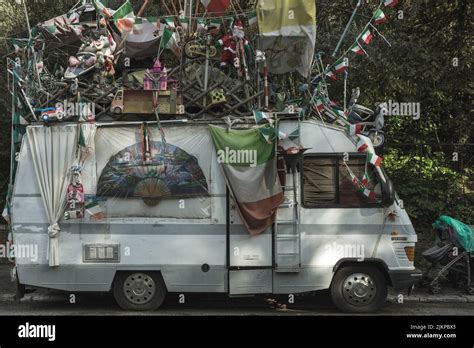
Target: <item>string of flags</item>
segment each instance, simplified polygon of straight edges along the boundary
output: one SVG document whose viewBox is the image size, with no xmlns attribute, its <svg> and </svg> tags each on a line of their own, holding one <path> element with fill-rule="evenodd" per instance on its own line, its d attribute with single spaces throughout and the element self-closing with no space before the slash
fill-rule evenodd
<svg viewBox="0 0 474 348">
<path fill-rule="evenodd" d="M 380 32 L 376 29 L 374 25 L 380 25 L 384 23 L 388 20 L 387 17 L 381 8 L 383 4 L 386 7 L 393 7 L 397 5 L 399 1 L 397 0 L 382 0 L 379 6 L 374 12 L 372 17 L 361 32 L 356 38 L 354 42 L 345 53 L 332 64 L 323 69 L 323 76 L 334 81 L 338 80 L 338 75 L 347 71 L 349 67 L 349 59 L 346 57 L 349 52 L 355 53 L 357 55 L 369 55 L 363 46 L 367 46 L 371 44 L 374 38 L 374 31 L 378 34 L 390 45 Z M 313 110 L 320 114 L 326 109 L 326 114 L 332 118 L 337 117 L 347 118 L 346 113 L 333 107 L 329 98 L 325 98 L 321 91 L 320 85 L 318 85 L 315 91 L 312 103 Z M 353 136 L 359 134 L 362 130 L 360 125 L 347 125 L 346 129 L 349 135 Z"/>
<path fill-rule="evenodd" d="M 373 22 L 377 25 L 385 23 L 388 19 L 387 17 L 380 7 L 381 7 L 383 3 L 386 7 L 393 7 L 398 4 L 398 0 L 383 0 L 379 7 L 374 13 L 371 19 L 364 28 L 361 34 L 357 36 L 354 43 L 350 47 L 334 64 L 329 66 L 326 72 L 326 76 L 333 80 L 337 80 L 336 74 L 344 72 L 349 67 L 349 62 L 346 56 L 348 52 L 352 52 L 358 55 L 368 55 L 362 46 L 361 41 L 367 46 L 371 43 L 374 37 L 373 33 L 369 28 L 375 28 L 372 23 Z"/>
<path fill-rule="evenodd" d="M 359 140 L 356 146 L 358 152 L 363 153 L 367 153 L 367 161 L 362 179 L 360 181 L 344 161 L 344 164 L 349 173 L 351 177 L 352 182 L 359 192 L 369 199 L 375 201 L 376 195 L 375 191 L 369 188 L 370 184 L 370 177 L 367 171 L 367 164 L 369 163 L 378 168 L 382 166 L 382 158 L 376 154 L 371 141 L 370 138 L 366 137 L 362 135 L 358 135 Z"/>
</svg>

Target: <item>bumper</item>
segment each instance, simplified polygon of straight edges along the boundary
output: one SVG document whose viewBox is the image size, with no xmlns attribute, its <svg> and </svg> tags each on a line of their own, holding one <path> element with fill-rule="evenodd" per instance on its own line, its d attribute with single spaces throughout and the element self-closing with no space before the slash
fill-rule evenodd
<svg viewBox="0 0 474 348">
<path fill-rule="evenodd" d="M 423 274 L 420 270 L 415 268 L 414 270 L 399 270 L 389 271 L 389 274 L 393 288 L 397 290 L 402 289 L 407 289 L 421 280 Z"/>
</svg>

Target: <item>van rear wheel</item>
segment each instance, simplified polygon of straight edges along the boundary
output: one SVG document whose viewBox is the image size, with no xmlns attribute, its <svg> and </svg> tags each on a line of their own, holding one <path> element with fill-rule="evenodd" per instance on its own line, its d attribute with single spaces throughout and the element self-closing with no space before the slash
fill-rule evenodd
<svg viewBox="0 0 474 348">
<path fill-rule="evenodd" d="M 381 271 L 375 267 L 371 266 L 349 266 L 338 270 L 333 279 L 331 286 L 331 296 L 334 303 L 341 311 L 353 313 L 364 313 L 376 311 L 385 303 L 387 296 L 387 283 L 385 278 Z"/>
<path fill-rule="evenodd" d="M 128 310 L 145 311 L 154 310 L 160 307 L 164 300 L 166 293 L 166 286 L 160 274 L 156 272 L 151 272 L 142 271 L 138 272 L 121 272 L 117 274 L 114 283 L 113 290 L 114 296 L 116 301 L 122 309 Z"/>
</svg>

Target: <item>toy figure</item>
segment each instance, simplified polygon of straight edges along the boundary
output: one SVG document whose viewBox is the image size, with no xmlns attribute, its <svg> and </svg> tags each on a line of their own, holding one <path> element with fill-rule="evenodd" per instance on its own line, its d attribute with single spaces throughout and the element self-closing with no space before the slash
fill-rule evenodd
<svg viewBox="0 0 474 348">
<path fill-rule="evenodd" d="M 244 76 L 249 80 L 248 68 L 245 59 L 245 49 L 249 47 L 249 41 L 246 39 L 242 20 L 237 19 L 233 27 L 226 36 L 222 37 L 218 42 L 220 45 L 224 47 L 221 57 L 221 68 L 227 67 L 229 63 L 232 64 L 238 72 L 239 76 Z"/>
</svg>

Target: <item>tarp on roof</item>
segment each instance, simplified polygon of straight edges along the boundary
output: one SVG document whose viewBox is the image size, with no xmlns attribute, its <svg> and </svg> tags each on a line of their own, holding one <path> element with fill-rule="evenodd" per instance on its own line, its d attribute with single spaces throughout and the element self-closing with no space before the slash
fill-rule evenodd
<svg viewBox="0 0 474 348">
<path fill-rule="evenodd" d="M 297 71 L 304 76 L 308 76 L 313 61 L 316 39 L 316 5 L 314 1 L 302 0 L 259 0 L 257 6 L 257 10 L 260 39 L 260 49 L 266 52 L 269 71 L 275 74 L 282 74 L 290 72 Z"/>
</svg>

